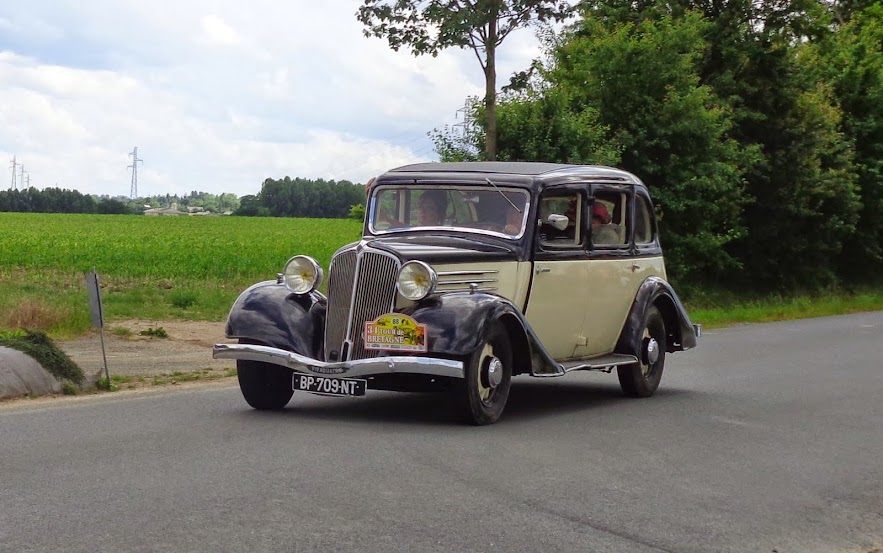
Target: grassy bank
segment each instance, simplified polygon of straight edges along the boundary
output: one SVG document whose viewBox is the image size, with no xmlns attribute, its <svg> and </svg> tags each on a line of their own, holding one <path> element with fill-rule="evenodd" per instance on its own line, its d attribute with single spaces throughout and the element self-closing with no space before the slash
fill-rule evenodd
<svg viewBox="0 0 883 553">
<path fill-rule="evenodd" d="M 60 339 L 87 332 L 90 323 L 85 274 L 94 267 L 100 277 L 105 315 L 108 320 L 135 318 L 148 319 L 223 320 L 239 292 L 257 281 L 273 279 L 290 256 L 299 253 L 313 256 L 326 267 L 337 248 L 360 237 L 361 222 L 349 220 L 221 217 L 156 217 L 113 215 L 0 213 L 0 235 L 4 236 L 3 254 L 0 258 L 0 329 L 39 328 Z"/>
<path fill-rule="evenodd" d="M 760 298 L 744 299 L 730 295 L 725 299 L 699 299 L 688 303 L 687 307 L 693 322 L 700 323 L 706 328 L 718 328 L 738 324 L 768 322 L 883 310 L 883 290 L 868 289 L 855 292 L 844 292 L 820 295 L 802 295 L 791 297 L 772 296 Z"/>
<path fill-rule="evenodd" d="M 326 269 L 335 250 L 359 238 L 362 223 L 350 220 L 219 217 L 153 217 L 137 216 L 0 213 L 0 236 L 4 236 L 0 267 L 0 331 L 26 328 L 43 330 L 55 338 L 68 338 L 89 331 L 90 321 L 84 274 L 94 266 L 100 276 L 106 319 L 191 320 L 223 321 L 238 293 L 257 281 L 273 279 L 290 256 L 299 253 L 311 255 Z M 710 329 L 733 324 L 822 316 L 883 309 L 883 285 L 877 289 L 821 295 L 743 298 L 727 293 L 707 292 L 686 302 L 692 319 Z"/>
</svg>

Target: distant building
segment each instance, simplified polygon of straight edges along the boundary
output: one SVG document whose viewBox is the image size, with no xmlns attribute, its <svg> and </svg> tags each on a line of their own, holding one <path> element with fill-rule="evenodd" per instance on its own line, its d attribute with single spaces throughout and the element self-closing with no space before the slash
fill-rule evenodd
<svg viewBox="0 0 883 553">
<path fill-rule="evenodd" d="M 168 207 L 160 207 L 156 208 L 148 209 L 144 211 L 144 215 L 153 216 L 171 216 L 186 215 L 187 213 L 178 210 L 177 203 L 173 203 Z"/>
</svg>

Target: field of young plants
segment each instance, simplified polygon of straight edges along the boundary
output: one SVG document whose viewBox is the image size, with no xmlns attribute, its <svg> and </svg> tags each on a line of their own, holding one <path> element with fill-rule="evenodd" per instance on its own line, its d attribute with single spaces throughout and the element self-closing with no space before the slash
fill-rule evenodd
<svg viewBox="0 0 883 553">
<path fill-rule="evenodd" d="M 227 217 L 152 217 L 128 215 L 96 215 L 0 213 L 0 329 L 21 325 L 31 319 L 59 319 L 55 322 L 30 321 L 51 330 L 76 332 L 89 322 L 83 275 L 94 267 L 102 280 L 107 317 L 222 319 L 238 292 L 255 282 L 274 278 L 289 257 L 299 253 L 313 256 L 326 268 L 335 249 L 360 237 L 361 222 L 341 219 L 257 218 Z"/>
<path fill-rule="evenodd" d="M 84 274 L 94 266 L 101 279 L 106 320 L 141 319 L 160 321 L 172 319 L 223 321 L 238 293 L 257 281 L 273 279 L 290 256 L 301 253 L 315 257 L 326 270 L 334 250 L 360 237 L 361 223 L 353 220 L 321 219 L 214 217 L 151 217 L 128 215 L 88 215 L 0 213 L 0 333 L 21 328 L 45 330 L 55 337 L 70 337 L 89 330 L 90 318 Z M 883 293 L 876 289 L 813 297 L 741 297 L 726 293 L 716 297 L 713 290 L 705 297 L 688 303 L 694 321 L 712 326 L 883 309 Z"/>
</svg>

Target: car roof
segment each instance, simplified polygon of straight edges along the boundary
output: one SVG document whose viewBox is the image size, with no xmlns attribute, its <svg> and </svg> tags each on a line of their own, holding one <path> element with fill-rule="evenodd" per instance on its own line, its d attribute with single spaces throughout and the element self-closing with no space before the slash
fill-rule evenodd
<svg viewBox="0 0 883 553">
<path fill-rule="evenodd" d="M 627 171 L 605 166 L 563 164 L 539 162 L 509 162 L 483 161 L 481 162 L 436 162 L 413 164 L 391 169 L 377 178 L 377 184 L 396 182 L 435 181 L 442 178 L 446 181 L 473 182 L 482 181 L 495 175 L 506 184 L 531 188 L 544 188 L 550 185 L 584 180 L 609 182 L 626 185 L 642 185 L 640 179 Z"/>
</svg>

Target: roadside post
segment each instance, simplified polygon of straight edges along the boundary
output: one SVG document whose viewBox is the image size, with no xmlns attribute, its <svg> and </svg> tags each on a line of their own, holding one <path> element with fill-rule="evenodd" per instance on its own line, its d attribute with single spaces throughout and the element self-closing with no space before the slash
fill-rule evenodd
<svg viewBox="0 0 883 553">
<path fill-rule="evenodd" d="M 93 267 L 91 272 L 86 274 L 86 281 L 90 305 L 91 325 L 100 329 L 100 334 L 103 360 L 104 362 L 104 370 L 108 389 L 110 389 L 110 378 L 107 363 L 104 339 L 103 331 L 104 323 L 103 308 L 99 282 L 99 278 Z"/>
</svg>

